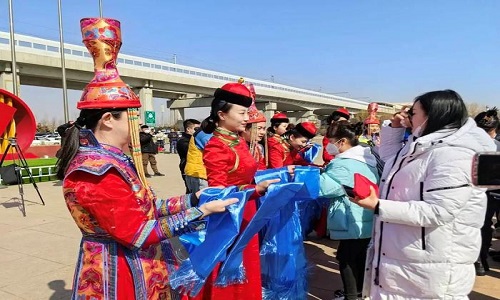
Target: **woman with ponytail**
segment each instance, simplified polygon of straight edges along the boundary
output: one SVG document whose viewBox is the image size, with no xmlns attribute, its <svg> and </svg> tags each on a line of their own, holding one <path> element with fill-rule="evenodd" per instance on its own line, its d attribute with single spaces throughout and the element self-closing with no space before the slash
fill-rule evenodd
<svg viewBox="0 0 500 300">
<path fill-rule="evenodd" d="M 373 217 L 373 212 L 363 208 L 350 201 L 346 191 L 354 187 L 354 174 L 358 173 L 366 177 L 374 183 L 378 183 L 378 175 L 375 158 L 371 153 L 370 148 L 360 146 L 358 139 L 363 129 L 363 123 L 350 124 L 346 121 L 339 121 L 331 124 L 327 130 L 326 136 L 329 140 L 326 150 L 334 157 L 326 167 L 320 178 L 320 196 L 331 199 L 328 214 L 327 228 L 331 239 L 340 240 L 337 252 L 340 272 L 344 287 L 344 291 L 336 291 L 334 297 L 339 298 L 343 295 L 345 300 L 359 299 L 363 287 L 364 271 L 367 249 L 371 237 Z"/>
<path fill-rule="evenodd" d="M 175 237 L 204 229 L 207 223 L 203 218 L 215 212 L 224 212 L 226 206 L 235 203 L 237 199 L 212 201 L 197 207 L 200 195 L 190 194 L 164 199 L 157 198 L 147 183 L 142 166 L 139 137 L 138 109 L 141 105 L 139 99 L 119 77 L 114 63 L 117 53 L 117 46 L 121 45 L 119 22 L 111 19 L 90 18 L 81 20 L 82 34 L 91 54 L 96 56 L 95 65 L 96 76 L 86 88 L 76 107 L 82 110 L 78 118 L 67 131 L 58 163 L 57 175 L 63 182 L 63 192 L 67 207 L 82 235 L 73 284 L 72 299 L 180 299 L 180 295 L 169 287 L 169 274 L 179 263 L 179 255 L 187 252 Z M 132 160 L 124 153 L 132 146 Z"/>
<path fill-rule="evenodd" d="M 209 186 L 240 186 L 240 189 L 255 187 L 256 192 L 245 205 L 243 213 L 243 219 L 240 232 L 244 230 L 257 211 L 256 200 L 259 196 L 264 194 L 270 184 L 280 180 L 268 180 L 253 186 L 254 177 L 258 167 L 258 163 L 253 157 L 245 140 L 240 134 L 244 131 L 249 120 L 248 108 L 252 105 L 252 93 L 241 81 L 237 83 L 228 83 L 215 91 L 212 103 L 210 116 L 203 121 L 201 127 L 206 134 L 214 133 L 212 137 L 205 146 L 203 154 L 203 159 L 206 169 Z M 224 285 L 215 285 L 220 265 L 217 265 L 201 291 L 194 299 L 231 299 L 246 300 L 262 299 L 260 265 L 258 235 L 254 235 L 243 251 L 243 259 L 242 263 L 246 279 L 244 283 L 238 283 L 230 282 Z"/>
</svg>

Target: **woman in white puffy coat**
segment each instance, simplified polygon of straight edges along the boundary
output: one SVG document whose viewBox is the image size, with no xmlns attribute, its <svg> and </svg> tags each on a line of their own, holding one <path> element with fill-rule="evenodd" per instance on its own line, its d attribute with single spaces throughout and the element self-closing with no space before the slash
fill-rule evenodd
<svg viewBox="0 0 500 300">
<path fill-rule="evenodd" d="M 395 116 L 390 125 L 382 129 L 380 155 L 387 162 L 381 179 L 380 200 L 374 192 L 367 198 L 354 200 L 358 205 L 375 210 L 376 217 L 372 241 L 367 260 L 364 290 L 364 295 L 374 299 L 467 299 L 474 285 L 475 275 L 474 263 L 478 257 L 481 241 L 480 230 L 486 207 L 486 197 L 484 190 L 472 186 L 471 179 L 472 158 L 476 152 L 495 151 L 495 145 L 483 130 L 477 127 L 473 119 L 467 117 L 467 112 L 464 102 L 456 92 L 448 90 L 425 93 L 416 98 L 408 116 L 403 112 Z M 403 148 L 402 141 L 405 129 L 400 121 L 407 121 L 412 128 L 413 134 Z"/>
</svg>

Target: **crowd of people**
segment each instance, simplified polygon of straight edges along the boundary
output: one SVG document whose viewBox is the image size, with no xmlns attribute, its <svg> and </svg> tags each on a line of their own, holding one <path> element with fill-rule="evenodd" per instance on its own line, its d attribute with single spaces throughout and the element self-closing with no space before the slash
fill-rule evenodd
<svg viewBox="0 0 500 300">
<path fill-rule="evenodd" d="M 141 106 L 138 98 L 82 97 L 77 106 L 82 111 L 76 121 L 66 126 L 58 164 L 58 175 L 63 181 L 64 198 L 72 217 L 83 234 L 73 284 L 73 299 L 306 299 L 308 286 L 300 281 L 308 275 L 304 263 L 303 238 L 314 228 L 318 234 L 339 241 L 337 256 L 343 288 L 331 296 L 336 299 L 467 299 L 476 276 L 488 271 L 488 251 L 491 245 L 492 219 L 499 206 L 499 191 L 481 189 L 472 185 L 471 170 L 473 157 L 477 152 L 499 151 L 498 135 L 499 123 L 496 109 L 489 110 L 471 119 L 460 95 L 452 90 L 433 91 L 417 96 L 410 107 L 406 107 L 382 124 L 378 118 L 376 102 L 368 107 L 369 117 L 355 122 L 351 113 L 343 107 L 331 113 L 323 143 L 324 164 L 317 164 L 321 146 L 310 142 L 318 133 L 317 125 L 309 120 L 292 125 L 285 113 L 276 113 L 269 121 L 255 106 L 256 95 L 252 85 L 241 80 L 236 83 L 228 83 L 215 90 L 209 116 L 201 122 L 191 119 L 184 122 L 184 133 L 174 146 L 180 157 L 179 167 L 187 194 L 168 198 L 157 196 L 147 183 L 149 163 L 155 176 L 164 176 L 158 171 L 155 156 L 157 149 L 147 126 L 138 127 L 137 108 Z M 294 184 L 301 184 L 310 190 L 318 189 L 285 210 L 269 215 L 269 202 L 291 190 Z M 294 275 L 280 283 L 264 264 L 267 260 L 277 262 L 283 269 L 292 267 Z M 289 250 L 286 255 L 267 250 L 264 258 L 262 244 L 272 238 L 279 239 L 279 245 Z M 226 272 L 236 260 L 236 274 Z M 211 242 L 214 249 L 203 248 L 203 244 Z M 110 26 L 116 26 L 113 20 L 105 19 Z M 301 174 L 318 174 L 307 179 Z M 196 252 L 197 247 L 206 251 L 200 254 Z"/>
</svg>

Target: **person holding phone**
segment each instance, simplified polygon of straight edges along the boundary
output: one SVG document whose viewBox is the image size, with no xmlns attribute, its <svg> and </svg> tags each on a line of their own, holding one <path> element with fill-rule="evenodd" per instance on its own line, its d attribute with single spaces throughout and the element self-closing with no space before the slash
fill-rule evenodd
<svg viewBox="0 0 500 300">
<path fill-rule="evenodd" d="M 486 190 L 472 186 L 471 167 L 475 152 L 492 151 L 496 149 L 492 139 L 469 118 L 465 104 L 459 94 L 452 90 L 441 90 L 426 93 L 416 98 L 411 109 L 407 113 L 402 112 L 393 117 L 390 125 L 382 128 L 380 154 L 386 162 L 381 181 L 380 196 L 373 189 L 369 197 L 363 199 L 355 198 L 354 203 L 375 211 L 374 236 L 368 254 L 363 295 L 375 299 L 467 299 L 475 280 L 474 262 L 478 259 L 481 242 L 480 228 L 483 224 L 486 207 Z M 412 134 L 405 146 L 401 148 L 401 141 L 406 129 L 401 125 L 403 121 L 412 127 Z"/>
<path fill-rule="evenodd" d="M 500 209 L 500 190 L 488 190 L 486 194 L 488 199 L 487 205 L 487 209 L 484 224 L 481 229 L 482 239 L 482 243 L 479 260 L 475 263 L 476 271 L 476 275 L 483 276 L 490 270 L 488 260 L 488 253 L 493 237 L 492 219 L 496 212 L 497 216 Z M 496 131 L 500 124 L 496 107 L 495 107 L 486 111 L 479 113 L 475 118 L 477 125 L 488 133 L 488 135 L 492 138 L 496 145 L 496 151 L 500 151 L 500 142 L 494 138 L 497 136 Z M 500 251 L 496 251 L 492 254 L 500 253 Z M 491 255 L 495 257 L 499 255 Z M 497 218 L 497 225 L 498 223 L 498 216 Z"/>
</svg>

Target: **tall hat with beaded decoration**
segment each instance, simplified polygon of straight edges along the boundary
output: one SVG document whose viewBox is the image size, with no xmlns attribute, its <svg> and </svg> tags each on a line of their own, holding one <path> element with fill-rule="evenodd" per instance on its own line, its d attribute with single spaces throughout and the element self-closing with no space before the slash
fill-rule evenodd
<svg viewBox="0 0 500 300">
<path fill-rule="evenodd" d="M 116 20 L 107 18 L 85 18 L 80 21 L 83 42 L 89 51 L 93 59 L 95 76 L 85 88 L 80 100 L 77 104 L 77 109 L 127 109 L 129 130 L 131 139 L 131 155 L 140 179 L 143 186 L 148 187 L 143 168 L 139 136 L 139 116 L 138 109 L 141 105 L 139 98 L 120 78 L 116 65 L 118 53 L 122 44 L 120 22 Z"/>
<path fill-rule="evenodd" d="M 248 122 L 246 123 L 249 123 L 254 124 L 252 123 L 266 122 L 266 120 L 265 116 L 263 112 L 258 110 L 255 103 L 256 95 L 255 89 L 253 84 L 251 83 L 244 83 L 244 78 L 240 78 L 239 81 L 240 82 L 245 84 L 250 91 L 252 96 L 252 103 L 248 110 L 249 118 Z"/>
<path fill-rule="evenodd" d="M 380 121 L 376 115 L 378 110 L 378 104 L 375 102 L 373 102 L 369 104 L 367 110 L 369 114 L 369 116 L 364 120 L 364 124 L 366 125 L 373 124 L 380 124 Z"/>
<path fill-rule="evenodd" d="M 137 108 L 141 106 L 139 98 L 120 78 L 116 65 L 118 53 L 122 44 L 120 22 L 116 20 L 107 18 L 85 18 L 80 21 L 83 42 L 93 58 L 95 76 L 85 88 L 80 100 L 77 105 L 78 109 L 124 108 Z"/>
<path fill-rule="evenodd" d="M 259 151 L 260 147 L 257 139 L 258 134 L 257 123 L 266 122 L 266 118 L 262 112 L 258 110 L 255 104 L 256 94 L 254 86 L 252 83 L 245 83 L 244 79 L 240 78 L 237 83 L 244 84 L 250 92 L 251 98 L 252 98 L 252 102 L 248 110 L 249 118 L 247 122 L 249 124 L 251 124 L 250 135 L 250 143 L 249 147 L 251 155 L 258 161 L 265 156 L 265 151 Z"/>
</svg>

